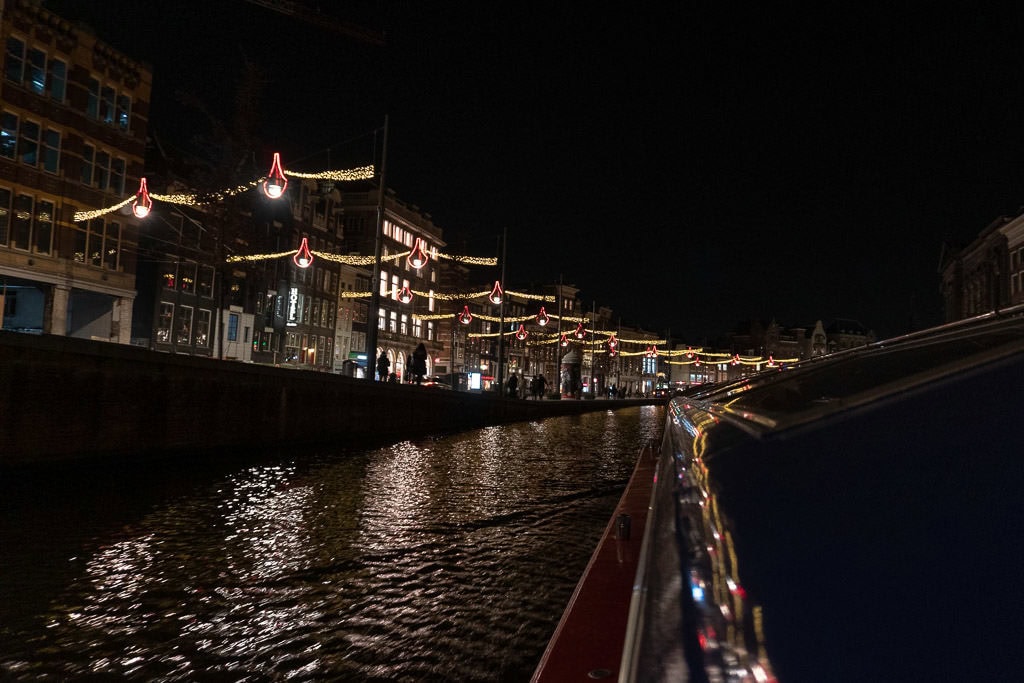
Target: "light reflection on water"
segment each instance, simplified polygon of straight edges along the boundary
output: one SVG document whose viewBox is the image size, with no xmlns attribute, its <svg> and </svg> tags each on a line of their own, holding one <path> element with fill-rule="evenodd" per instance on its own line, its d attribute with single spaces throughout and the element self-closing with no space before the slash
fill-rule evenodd
<svg viewBox="0 0 1024 683">
<path fill-rule="evenodd" d="M 13 679 L 115 677 L 145 680 L 183 680 L 218 676 L 231 680 L 527 681 L 621 493 L 643 442 L 660 439 L 665 414 L 661 407 L 643 407 L 487 428 L 434 440 L 408 441 L 377 450 L 313 452 L 225 471 L 221 465 L 140 468 L 100 481 L 76 480 L 60 500 L 30 493 L 30 483 L 13 481 L 0 513 L 0 671 Z"/>
</svg>

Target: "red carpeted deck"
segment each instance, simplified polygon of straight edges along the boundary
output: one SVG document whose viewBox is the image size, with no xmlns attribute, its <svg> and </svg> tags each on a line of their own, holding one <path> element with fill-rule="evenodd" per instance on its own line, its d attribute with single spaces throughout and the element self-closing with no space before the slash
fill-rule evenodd
<svg viewBox="0 0 1024 683">
<path fill-rule="evenodd" d="M 649 444 L 640 453 L 631 479 L 600 541 L 532 678 L 533 683 L 565 683 L 617 678 L 626 631 L 628 614 L 654 480 L 657 453 Z M 629 538 L 618 538 L 619 517 L 624 514 L 630 517 Z"/>
</svg>

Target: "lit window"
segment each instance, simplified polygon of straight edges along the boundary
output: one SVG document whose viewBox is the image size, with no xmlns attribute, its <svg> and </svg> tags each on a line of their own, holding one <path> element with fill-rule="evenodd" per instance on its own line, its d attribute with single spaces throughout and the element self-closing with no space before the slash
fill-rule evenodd
<svg viewBox="0 0 1024 683">
<path fill-rule="evenodd" d="M 117 124 L 120 129 L 127 131 L 129 127 L 131 106 L 131 97 L 122 94 L 117 97 L 117 107 L 116 114 Z"/>
<path fill-rule="evenodd" d="M 14 114 L 5 111 L 0 118 L 0 156 L 10 159 L 15 159 L 16 155 L 18 122 L 18 117 Z"/>
<path fill-rule="evenodd" d="M 45 93 L 45 64 L 46 60 L 45 55 L 41 50 L 35 49 L 30 49 L 27 53 L 27 69 L 25 85 L 34 92 L 41 95 Z"/>
<path fill-rule="evenodd" d="M 35 252 L 43 254 L 51 254 L 54 213 L 54 205 L 51 201 L 37 201 L 36 208 L 36 216 L 34 228 L 34 232 Z"/>
</svg>

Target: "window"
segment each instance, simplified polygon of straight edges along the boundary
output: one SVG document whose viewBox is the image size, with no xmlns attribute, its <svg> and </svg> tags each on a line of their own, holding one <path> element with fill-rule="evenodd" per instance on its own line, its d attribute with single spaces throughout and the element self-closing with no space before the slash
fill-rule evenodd
<svg viewBox="0 0 1024 683">
<path fill-rule="evenodd" d="M 95 186 L 102 190 L 107 190 L 109 183 L 110 154 L 104 152 L 97 152 L 94 172 Z"/>
<path fill-rule="evenodd" d="M 382 270 L 380 274 L 379 293 L 382 296 L 386 296 L 388 292 L 388 273 Z"/>
<path fill-rule="evenodd" d="M 428 341 L 434 341 L 434 323 L 431 321 L 427 321 L 427 337 Z"/>
<path fill-rule="evenodd" d="M 164 287 L 168 289 L 175 289 L 177 280 L 176 271 L 176 264 L 168 263 L 163 264 L 163 271 L 162 278 Z"/>
<path fill-rule="evenodd" d="M 87 249 L 88 227 L 88 223 L 83 223 L 76 224 L 76 228 L 73 231 L 73 259 L 75 262 L 84 263 Z"/>
<path fill-rule="evenodd" d="M 8 238 L 11 214 L 10 210 L 10 206 L 12 194 L 10 190 L 4 188 L 0 188 L 0 247 L 6 247 L 8 242 Z"/>
<path fill-rule="evenodd" d="M 48 65 L 48 73 L 47 78 L 49 96 L 56 102 L 63 103 L 66 97 L 67 65 L 61 60 L 51 59 Z"/>
<path fill-rule="evenodd" d="M 377 319 L 378 321 L 378 329 L 384 331 L 386 326 L 386 312 L 383 308 L 379 308 Z"/>
<path fill-rule="evenodd" d="M 100 85 L 98 79 L 90 78 L 88 81 L 88 94 L 86 108 L 86 114 L 88 118 L 95 119 L 99 118 Z"/>
<path fill-rule="evenodd" d="M 109 86 L 103 86 L 100 91 L 99 112 L 99 120 L 109 124 L 113 123 L 115 118 L 115 92 L 113 88 Z"/>
<path fill-rule="evenodd" d="M 103 241 L 105 230 L 105 221 L 101 218 L 95 218 L 90 221 L 85 252 L 86 256 L 86 262 L 94 266 L 102 266 L 103 245 Z"/>
<path fill-rule="evenodd" d="M 184 262 L 179 265 L 179 270 L 180 290 L 185 293 L 194 294 L 196 285 L 196 266 L 198 265 L 193 262 Z"/>
<path fill-rule="evenodd" d="M 5 111 L 0 118 L 0 156 L 7 158 L 12 160 L 16 158 L 16 154 L 18 127 L 18 118 L 15 114 Z"/>
<path fill-rule="evenodd" d="M 52 202 L 42 200 L 36 203 L 35 238 L 35 252 L 43 254 L 50 254 L 52 246 L 54 206 Z"/>
<path fill-rule="evenodd" d="M 26 63 L 27 69 L 25 80 L 23 84 L 35 93 L 40 95 L 44 94 L 46 85 L 46 58 L 44 53 L 40 50 L 34 48 L 28 50 Z"/>
<path fill-rule="evenodd" d="M 413 336 L 419 339 L 422 335 L 422 320 L 417 316 L 413 316 L 412 323 L 413 321 Z"/>
<path fill-rule="evenodd" d="M 8 38 L 7 44 L 6 65 L 5 71 L 7 79 L 13 82 L 21 84 L 23 78 L 25 54 L 25 43 L 19 39 L 12 36 Z"/>
<path fill-rule="evenodd" d="M 60 152 L 61 136 L 58 131 L 51 130 L 47 130 L 44 135 L 43 142 L 43 153 L 42 158 L 44 171 L 54 174 L 59 173 L 59 158 Z"/>
<path fill-rule="evenodd" d="M 19 194 L 15 200 L 11 234 L 13 247 L 27 251 L 30 244 L 31 223 L 33 212 L 34 201 L 32 197 L 24 194 Z"/>
<path fill-rule="evenodd" d="M 208 347 L 210 343 L 209 335 L 211 319 L 211 311 L 206 309 L 199 309 L 196 321 L 196 346 Z"/>
<path fill-rule="evenodd" d="M 125 173 L 125 160 L 121 158 L 113 158 L 111 161 L 110 184 L 110 190 L 120 195 L 124 195 Z"/>
<path fill-rule="evenodd" d="M 227 330 L 227 337 L 228 341 L 237 341 L 238 337 L 238 332 L 239 316 L 235 313 L 230 313 L 228 317 Z"/>
<path fill-rule="evenodd" d="M 119 265 L 120 243 L 121 230 L 119 223 L 107 223 L 106 236 L 104 243 L 104 264 L 107 269 L 112 270 L 117 270 Z"/>
<path fill-rule="evenodd" d="M 209 298 L 213 296 L 214 270 L 212 266 L 204 266 L 206 265 L 200 267 L 199 273 L 198 290 L 199 295 L 205 297 Z"/>
<path fill-rule="evenodd" d="M 175 343 L 187 345 L 191 342 L 191 334 L 193 318 L 193 308 L 189 306 L 181 306 L 178 312 L 175 327 Z"/>
<path fill-rule="evenodd" d="M 157 321 L 156 338 L 156 342 L 169 343 L 171 339 L 171 331 L 174 309 L 173 303 L 161 302 Z"/>
<path fill-rule="evenodd" d="M 127 131 L 129 128 L 131 105 L 131 99 L 129 95 L 120 94 L 117 99 L 116 119 L 117 125 L 121 130 Z"/>
<path fill-rule="evenodd" d="M 403 335 L 408 335 L 408 315 L 403 313 L 400 319 L 400 333 Z"/>
<path fill-rule="evenodd" d="M 21 126 L 21 133 L 18 152 L 22 162 L 31 166 L 36 166 L 38 162 L 39 145 L 40 137 L 40 127 L 38 123 L 27 121 L 22 121 Z"/>
<path fill-rule="evenodd" d="M 93 183 L 94 163 L 95 149 L 90 145 L 86 144 L 83 148 L 82 155 L 81 183 L 90 187 Z"/>
<path fill-rule="evenodd" d="M 397 311 L 390 311 L 388 331 L 392 333 L 397 333 Z"/>
</svg>

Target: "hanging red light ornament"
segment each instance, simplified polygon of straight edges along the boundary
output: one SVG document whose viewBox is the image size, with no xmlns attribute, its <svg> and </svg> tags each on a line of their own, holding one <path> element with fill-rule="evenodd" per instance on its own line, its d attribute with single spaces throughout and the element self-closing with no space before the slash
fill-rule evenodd
<svg viewBox="0 0 1024 683">
<path fill-rule="evenodd" d="M 467 325 L 472 321 L 473 317 L 469 310 L 468 305 L 465 305 L 463 311 L 457 316 L 460 323 Z"/>
<path fill-rule="evenodd" d="M 152 200 L 149 195 L 148 191 L 146 177 L 140 178 L 140 186 L 135 199 L 132 204 L 132 210 L 135 216 L 141 219 L 147 217 L 152 207 Z"/>
<path fill-rule="evenodd" d="M 699 356 L 695 356 L 694 366 L 699 367 L 701 363 Z"/>
<path fill-rule="evenodd" d="M 551 318 L 546 314 L 545 307 L 542 306 L 536 318 L 537 325 L 543 326 L 547 325 Z"/>
<path fill-rule="evenodd" d="M 617 348 L 618 344 L 618 341 L 613 333 L 609 338 L 607 343 L 609 348 L 613 350 Z"/>
<path fill-rule="evenodd" d="M 402 287 L 402 288 L 398 294 L 398 300 L 404 304 L 407 304 L 411 302 L 413 298 L 413 294 L 409 287 L 406 285 Z"/>
<path fill-rule="evenodd" d="M 494 304 L 497 305 L 501 303 L 503 299 L 503 291 L 499 281 L 495 281 L 492 291 L 489 296 L 489 300 Z"/>
<path fill-rule="evenodd" d="M 692 359 L 694 354 L 693 355 L 692 348 L 688 346 L 686 354 L 687 358 Z"/>
<path fill-rule="evenodd" d="M 770 355 L 768 360 L 767 367 L 776 367 L 776 364 L 774 360 L 772 355 Z"/>
<path fill-rule="evenodd" d="M 273 156 L 273 162 L 267 178 L 263 184 L 263 189 L 267 197 L 274 199 L 280 198 L 283 194 L 287 186 L 288 181 L 283 172 L 279 153 L 275 152 Z"/>
<path fill-rule="evenodd" d="M 586 331 L 581 322 L 579 322 L 577 327 L 574 333 L 577 339 L 584 339 L 585 335 L 586 335 Z"/>
<path fill-rule="evenodd" d="M 525 339 L 529 335 L 525 328 L 523 324 L 521 323 L 515 335 L 517 339 L 521 341 Z"/>
<path fill-rule="evenodd" d="M 303 237 L 299 248 L 293 256 L 293 261 L 299 268 L 308 268 L 313 262 L 313 256 L 308 246 L 308 242 L 306 237 Z"/>
<path fill-rule="evenodd" d="M 564 333 L 563 333 L 560 338 L 559 342 L 560 346 L 564 347 L 568 346 L 569 342 L 569 341 Z"/>
<path fill-rule="evenodd" d="M 418 270 L 428 263 L 428 256 L 422 246 L 422 242 L 421 238 L 416 238 L 414 246 L 407 259 L 408 264 L 413 268 Z"/>
<path fill-rule="evenodd" d="M 739 365 L 740 361 L 738 354 L 734 354 L 731 363 L 734 366 Z"/>
</svg>

